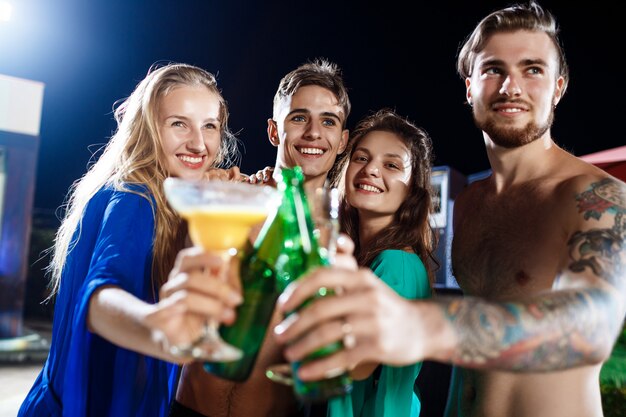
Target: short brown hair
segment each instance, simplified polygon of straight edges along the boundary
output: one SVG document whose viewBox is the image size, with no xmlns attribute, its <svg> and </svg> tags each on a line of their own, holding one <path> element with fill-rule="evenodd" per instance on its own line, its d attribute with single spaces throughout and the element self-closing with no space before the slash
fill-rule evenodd
<svg viewBox="0 0 626 417">
<path fill-rule="evenodd" d="M 552 41 L 557 51 L 558 65 L 558 76 L 563 77 L 564 81 L 562 91 L 564 95 L 569 79 L 569 71 L 563 48 L 558 36 L 559 30 L 554 16 L 535 2 L 531 1 L 527 5 L 518 4 L 493 12 L 480 21 L 472 33 L 466 40 L 459 52 L 457 62 L 457 71 L 463 80 L 471 76 L 473 67 L 476 57 L 484 48 L 486 43 L 494 33 L 511 32 L 519 30 L 538 31 L 546 33 Z"/>
<path fill-rule="evenodd" d="M 301 87 L 310 85 L 319 86 L 327 89 L 335 95 L 344 112 L 345 116 L 341 126 L 345 128 L 347 119 L 351 109 L 351 105 L 341 72 L 337 65 L 324 59 L 318 58 L 313 61 L 303 64 L 287 74 L 281 80 L 273 100 L 274 112 L 274 117 L 276 117 L 276 109 L 278 104 L 284 99 L 293 95 Z"/>
</svg>

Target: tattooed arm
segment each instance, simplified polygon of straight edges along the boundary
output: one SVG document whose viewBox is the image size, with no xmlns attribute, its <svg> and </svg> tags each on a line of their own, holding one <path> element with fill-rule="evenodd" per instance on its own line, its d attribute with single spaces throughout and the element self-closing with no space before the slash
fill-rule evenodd
<svg viewBox="0 0 626 417">
<path fill-rule="evenodd" d="M 451 301 L 441 305 L 458 338 L 457 346 L 451 360 L 461 366 L 519 371 L 548 371 L 604 361 L 609 355 L 624 320 L 626 285 L 626 185 L 613 179 L 607 178 L 590 184 L 576 196 L 577 213 L 571 222 L 572 231 L 562 269 L 552 291 L 543 293 L 522 302 L 496 304 L 473 298 Z"/>
<path fill-rule="evenodd" d="M 275 331 L 280 342 L 290 343 L 284 354 L 291 360 L 300 359 L 324 345 L 342 338 L 342 323 L 349 321 L 357 340 L 356 347 L 304 365 L 299 372 L 302 379 L 320 379 L 325 373 L 342 368 L 350 368 L 363 361 L 373 360 L 394 365 L 404 365 L 427 359 L 450 362 L 470 368 L 533 372 L 549 371 L 602 362 L 608 357 L 624 320 L 626 285 L 626 185 L 613 179 L 604 179 L 578 189 L 570 226 L 571 230 L 560 272 L 553 289 L 519 302 L 495 303 L 472 297 L 443 299 L 427 302 L 411 302 L 401 298 L 368 271 L 319 270 L 291 286 L 280 299 L 279 306 L 283 311 L 291 311 L 322 287 L 343 287 L 344 293 L 339 297 L 326 297 L 315 302 L 280 324 Z"/>
<path fill-rule="evenodd" d="M 610 353 L 623 319 L 622 303 L 612 290 L 590 287 L 547 293 L 524 303 L 493 304 L 472 297 L 440 304 L 453 327 L 458 340 L 457 346 L 449 361 L 465 367 L 518 371 L 552 371 L 582 365 L 604 362 Z"/>
</svg>

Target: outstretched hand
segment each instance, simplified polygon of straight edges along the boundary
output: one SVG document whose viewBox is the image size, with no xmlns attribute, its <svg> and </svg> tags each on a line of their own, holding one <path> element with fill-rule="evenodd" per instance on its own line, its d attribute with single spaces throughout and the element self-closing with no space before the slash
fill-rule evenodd
<svg viewBox="0 0 626 417">
<path fill-rule="evenodd" d="M 235 319 L 235 309 L 242 301 L 242 297 L 238 290 L 229 285 L 226 279 L 218 274 L 235 272 L 222 267 L 222 260 L 220 256 L 211 254 L 195 247 L 182 250 L 178 255 L 174 266 L 167 281 L 160 290 L 160 300 L 156 305 L 154 311 L 146 317 L 146 324 L 153 329 L 153 338 L 162 345 L 163 349 L 167 352 L 172 345 L 187 345 L 193 342 L 201 335 L 205 322 L 210 319 L 229 324 L 233 323 Z M 178 357 L 176 362 L 186 362 Z"/>
<path fill-rule="evenodd" d="M 398 295 L 368 269 L 362 268 L 357 271 L 338 267 L 334 268 L 319 268 L 307 276 L 292 283 L 279 298 L 278 305 L 279 311 L 286 313 L 294 310 L 317 293 L 320 287 L 333 288 L 338 295 L 318 298 L 304 308 L 290 315 L 273 330 L 278 342 L 287 345 L 285 356 L 291 361 L 301 360 L 316 350 L 333 342 L 342 341 L 345 348 L 333 354 L 304 364 L 299 370 L 299 376 L 304 380 L 320 380 L 343 370 L 352 370 L 362 362 L 380 362 L 395 365 L 407 365 L 424 359 L 422 340 L 427 336 L 420 327 L 418 305 Z"/>
</svg>

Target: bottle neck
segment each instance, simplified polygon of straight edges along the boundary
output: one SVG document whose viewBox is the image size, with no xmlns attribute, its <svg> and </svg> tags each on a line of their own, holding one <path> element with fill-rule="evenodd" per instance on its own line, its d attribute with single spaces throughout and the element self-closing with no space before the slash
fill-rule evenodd
<svg viewBox="0 0 626 417">
<path fill-rule="evenodd" d="M 314 233 L 314 227 L 301 171 L 295 170 L 283 169 L 281 173 L 281 183 L 278 184 L 281 191 L 281 202 L 274 216 L 267 219 L 254 244 L 254 251 L 257 257 L 262 259 L 269 264 L 275 264 L 281 254 L 290 253 L 300 253 L 300 257 L 307 258 L 306 264 L 329 264 L 320 251 L 318 243 Z M 316 261 L 310 258 L 323 258 Z"/>
</svg>

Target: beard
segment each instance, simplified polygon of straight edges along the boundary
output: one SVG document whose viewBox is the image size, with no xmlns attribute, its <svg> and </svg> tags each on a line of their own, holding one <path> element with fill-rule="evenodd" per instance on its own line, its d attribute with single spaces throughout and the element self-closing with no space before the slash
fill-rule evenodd
<svg viewBox="0 0 626 417">
<path fill-rule="evenodd" d="M 550 113 L 546 121 L 542 124 L 538 124 L 534 122 L 530 122 L 521 128 L 516 128 L 505 126 L 496 122 L 493 117 L 482 120 L 477 119 L 475 112 L 473 112 L 474 122 L 476 126 L 487 134 L 496 145 L 506 148 L 515 148 L 523 146 L 536 140 L 543 136 L 550 128 L 554 120 L 554 109 L 551 108 Z"/>
</svg>

